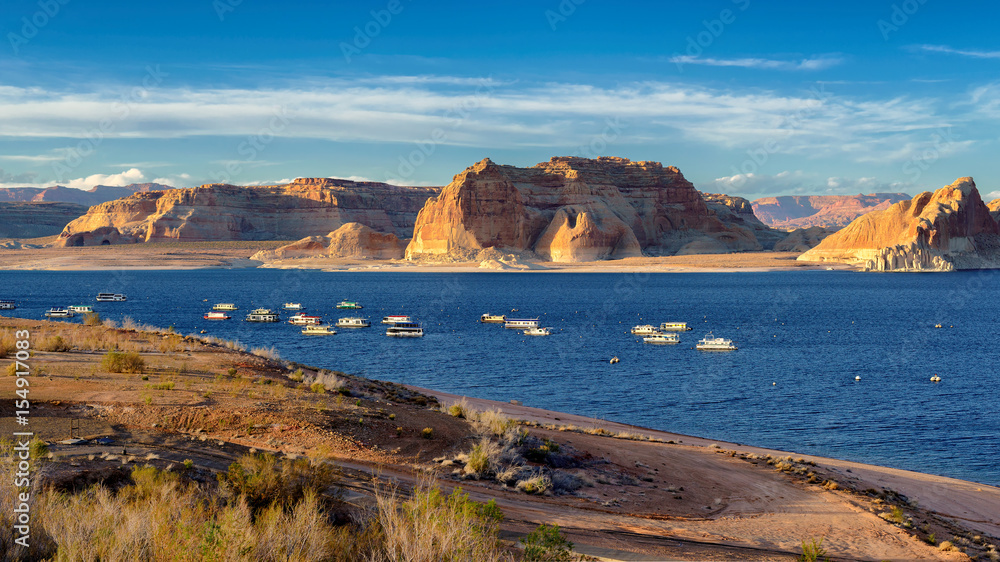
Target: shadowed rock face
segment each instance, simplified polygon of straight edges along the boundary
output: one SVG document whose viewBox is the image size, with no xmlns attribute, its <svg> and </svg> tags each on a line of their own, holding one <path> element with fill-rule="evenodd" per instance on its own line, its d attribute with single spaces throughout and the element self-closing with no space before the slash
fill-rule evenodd
<svg viewBox="0 0 1000 562">
<path fill-rule="evenodd" d="M 83 234 L 113 227 L 119 234 L 118 243 L 169 241 L 294 240 L 328 233 L 347 223 L 358 222 L 375 230 L 409 237 L 417 213 L 426 199 L 438 193 L 438 188 L 400 187 L 374 182 L 359 182 L 322 178 L 306 178 L 281 186 L 244 187 L 216 184 L 194 188 L 140 193 L 92 207 L 86 215 L 68 224 L 60 236 L 61 244 L 80 240 Z M 91 237 L 84 236 L 87 246 Z"/>
<path fill-rule="evenodd" d="M 497 165 L 487 158 L 457 175 L 439 196 L 428 200 L 418 216 L 411 241 L 406 251 L 407 258 L 470 258 L 482 249 L 495 248 L 532 252 L 554 261 L 580 261 L 652 254 L 672 254 L 685 251 L 685 247 L 708 248 L 720 252 L 762 249 L 751 227 L 727 224 L 712 212 L 701 195 L 676 167 L 665 167 L 655 162 L 635 162 L 622 158 L 604 157 L 596 159 L 556 157 L 529 168 Z"/>
<path fill-rule="evenodd" d="M 56 235 L 71 221 L 85 214 L 87 210 L 85 206 L 69 203 L 39 203 L 17 202 L 0 202 L 0 238 L 32 238 Z"/>
<path fill-rule="evenodd" d="M 820 226 L 833 230 L 845 226 L 858 217 L 875 210 L 883 210 L 898 202 L 910 199 L 909 195 L 902 193 L 875 193 L 867 195 L 835 196 L 790 196 L 768 197 L 754 200 L 752 204 L 756 216 L 764 223 L 773 227 L 785 229 L 807 228 L 815 226 Z"/>
<path fill-rule="evenodd" d="M 797 259 L 808 261 L 832 261 L 858 264 L 869 270 L 886 271 L 946 271 L 956 269 L 976 269 L 1000 267 L 1000 227 L 981 197 L 971 177 L 964 177 L 934 192 L 924 192 L 910 200 L 895 204 L 885 210 L 871 212 L 857 219 L 845 228 L 823 240 L 820 244 Z"/>
</svg>

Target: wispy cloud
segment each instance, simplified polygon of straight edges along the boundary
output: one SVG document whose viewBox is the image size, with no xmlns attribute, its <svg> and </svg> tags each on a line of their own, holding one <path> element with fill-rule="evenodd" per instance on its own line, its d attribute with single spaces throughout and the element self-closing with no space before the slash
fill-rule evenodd
<svg viewBox="0 0 1000 562">
<path fill-rule="evenodd" d="M 783 60 L 760 58 L 740 58 L 728 59 L 706 58 L 684 55 L 670 57 L 669 62 L 682 65 L 687 64 L 722 67 L 737 67 L 755 69 L 790 71 L 817 71 L 839 65 L 843 62 L 842 58 L 833 56 L 795 60 Z"/>
<path fill-rule="evenodd" d="M 915 187 L 912 183 L 902 182 L 886 182 L 874 177 L 845 178 L 841 177 L 823 177 L 817 174 L 794 170 L 787 170 L 774 175 L 750 173 L 724 177 L 715 179 L 706 190 L 751 197 L 782 195 L 848 195 L 876 193 L 910 193 Z"/>
<path fill-rule="evenodd" d="M 933 52 L 957 55 L 974 58 L 985 59 L 1000 59 L 1000 51 L 988 51 L 973 49 L 960 49 L 954 48 L 944 45 L 928 45 L 918 45 L 917 49 L 928 52 Z"/>
<path fill-rule="evenodd" d="M 105 174 L 100 173 L 72 179 L 61 182 L 50 181 L 42 182 L 34 182 L 35 174 L 21 174 L 16 176 L 4 173 L 0 168 L 0 188 L 21 187 L 27 187 L 46 188 L 58 185 L 75 189 L 87 190 L 99 185 L 120 187 L 132 184 L 150 182 L 175 187 L 183 187 L 191 185 L 191 176 L 185 173 L 164 177 L 158 177 L 150 180 L 142 170 L 135 168 L 130 168 L 117 173 Z"/>
</svg>

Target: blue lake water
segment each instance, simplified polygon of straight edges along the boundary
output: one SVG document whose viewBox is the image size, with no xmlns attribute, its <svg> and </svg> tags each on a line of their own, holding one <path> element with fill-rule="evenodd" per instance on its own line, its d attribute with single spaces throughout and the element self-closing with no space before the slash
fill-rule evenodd
<svg viewBox="0 0 1000 562">
<path fill-rule="evenodd" d="M 328 272 L 243 269 L 133 272 L 0 272 L 0 298 L 16 298 L 21 308 L 3 313 L 39 319 L 48 307 L 91 303 L 103 318 L 118 320 L 127 315 L 139 322 L 237 339 L 249 347 L 275 346 L 284 358 L 335 370 L 502 401 L 517 399 L 529 405 L 716 439 L 922 471 L 1000 485 L 1000 386 L 997 320 L 1000 316 L 1000 276 L 997 271 L 938 274 L 867 274 L 825 271 L 802 272 L 645 274 Z M 340 316 L 359 315 L 371 318 L 373 328 L 341 331 L 330 337 L 306 337 L 290 324 L 251 324 L 240 321 L 251 306 L 278 307 L 291 300 L 332 322 Z M 695 327 L 674 346 L 647 346 L 628 332 L 633 325 L 677 320 Z M 484 313 L 540 318 L 554 335 L 534 338 L 477 320 Z M 427 336 L 417 339 L 386 338 L 380 318 L 389 314 L 410 314 L 423 322 Z M 737 342 L 739 351 L 708 353 L 692 349 L 708 330 Z M 229 322 L 204 321 L 201 316 L 215 302 L 235 302 L 240 308 Z M 106 291 L 128 293 L 128 303 L 95 303 L 95 294 Z M 360 301 L 363 311 L 336 311 L 333 305 L 344 299 Z M 928 381 L 934 373 L 944 378 L 938 385 Z"/>
</svg>

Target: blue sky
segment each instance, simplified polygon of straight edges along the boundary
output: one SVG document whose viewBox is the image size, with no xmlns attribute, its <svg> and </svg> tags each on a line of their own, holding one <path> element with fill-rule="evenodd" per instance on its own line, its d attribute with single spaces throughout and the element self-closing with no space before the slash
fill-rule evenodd
<svg viewBox="0 0 1000 562">
<path fill-rule="evenodd" d="M 278 3 L 259 0 L 181 0 L 168 4 L 74 0 L 6 1 L 0 19 L 0 186 L 60 184 L 84 188 L 152 180 L 183 187 L 221 181 L 240 184 L 271 183 L 303 176 L 349 177 L 416 185 L 442 185 L 466 167 L 487 156 L 500 163 L 529 166 L 555 155 L 620 156 L 677 166 L 700 189 L 755 198 L 768 195 L 889 191 L 920 192 L 971 174 L 986 197 L 1000 197 L 997 127 L 1000 117 L 1000 42 L 995 27 L 1000 6 L 962 7 L 931 0 L 820 3 L 723 0 L 700 2 L 609 2 L 598 0 L 509 1 L 498 8 L 474 3 L 407 0 Z"/>
</svg>

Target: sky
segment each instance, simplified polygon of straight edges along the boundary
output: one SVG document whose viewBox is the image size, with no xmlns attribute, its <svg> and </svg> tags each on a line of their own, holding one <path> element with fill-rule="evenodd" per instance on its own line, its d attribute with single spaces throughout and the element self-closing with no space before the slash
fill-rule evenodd
<svg viewBox="0 0 1000 562">
<path fill-rule="evenodd" d="M 221 182 L 245 185 L 279 183 L 298 177 L 334 177 L 414 185 L 446 185 L 456 173 L 487 157 L 498 163 L 528 167 L 556 156 L 617 156 L 677 166 L 699 190 L 754 198 L 795 194 L 919 193 L 971 175 L 987 200 L 1000 196 L 1000 159 L 996 158 L 1000 120 L 1000 5 L 933 0 L 809 2 L 738 0 L 639 2 L 595 0 L 549 0 L 489 3 L 407 0 L 281 3 L 262 0 L 176 0 L 170 3 L 66 0 L 5 0 L 0 25 L 0 187 L 65 185 L 76 188 L 152 181 L 182 187 Z"/>
</svg>

